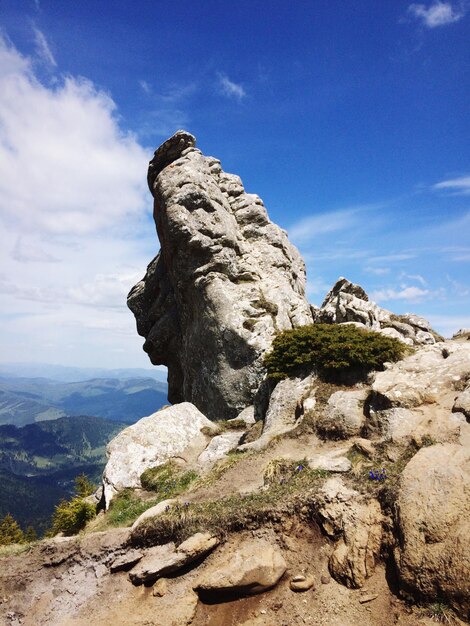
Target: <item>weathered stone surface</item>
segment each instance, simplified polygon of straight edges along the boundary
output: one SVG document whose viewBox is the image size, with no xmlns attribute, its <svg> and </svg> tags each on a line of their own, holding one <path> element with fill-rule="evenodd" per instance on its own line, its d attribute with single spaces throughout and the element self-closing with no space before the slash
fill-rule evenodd
<svg viewBox="0 0 470 626">
<path fill-rule="evenodd" d="M 148 549 L 145 555 L 142 559 L 129 573 L 129 578 L 134 585 L 138 585 L 153 582 L 159 578 L 176 572 L 183 567 L 208 554 L 219 544 L 219 540 L 208 533 L 198 533 L 184 542 L 176 549 L 174 543 L 158 546 Z"/>
<path fill-rule="evenodd" d="M 398 339 L 410 345 L 435 344 L 435 334 L 427 321 L 413 314 L 395 315 L 372 302 L 362 287 L 352 283 L 345 278 L 341 277 L 327 294 L 321 308 L 312 310 L 314 322 L 331 324 L 352 323 Z"/>
<path fill-rule="evenodd" d="M 345 487 L 340 479 L 329 479 L 325 484 L 319 494 L 319 518 L 324 530 L 332 537 L 337 538 L 337 542 L 329 562 L 330 572 L 335 579 L 349 587 L 357 588 L 362 586 L 367 578 L 373 573 L 379 555 L 382 536 L 382 515 L 380 505 L 375 499 L 367 500 L 356 492 Z"/>
<path fill-rule="evenodd" d="M 377 431 L 383 436 L 393 441 L 410 440 L 415 436 L 431 436 L 434 440 L 442 442 L 460 439 L 461 443 L 470 435 L 469 426 L 465 420 L 464 413 L 455 402 L 456 392 L 462 389 L 470 377 L 470 345 L 465 342 L 446 342 L 420 348 L 415 354 L 388 366 L 385 371 L 376 374 L 367 408 L 368 415 L 365 426 L 367 431 Z"/>
<path fill-rule="evenodd" d="M 367 439 L 359 438 L 354 440 L 354 447 L 361 453 L 365 455 L 370 458 L 373 458 L 375 453 L 374 445 Z"/>
<path fill-rule="evenodd" d="M 433 600 L 438 597 L 449 603 L 463 615 L 468 617 L 470 606 L 470 448 L 448 443 L 422 448 L 411 460 L 401 475 L 398 499 L 398 520 L 400 544 L 394 553 L 401 586 L 415 596 Z"/>
<path fill-rule="evenodd" d="M 470 386 L 462 392 L 457 396 L 453 405 L 452 412 L 460 412 L 464 414 L 468 422 L 470 422 Z"/>
<path fill-rule="evenodd" d="M 457 340 L 470 340 L 470 329 L 466 328 L 462 328 L 453 335 L 452 339 Z"/>
<path fill-rule="evenodd" d="M 381 317 L 385 318 L 389 315 L 383 315 L 381 309 L 374 303 L 370 301 L 365 291 L 358 285 L 352 283 L 341 276 L 326 296 L 316 316 L 315 322 L 326 323 L 333 323 L 358 322 L 371 329 L 376 330 L 380 329 L 380 323 Z"/>
<path fill-rule="evenodd" d="M 124 570 L 129 569 L 138 563 L 142 559 L 144 552 L 140 550 L 134 549 L 130 549 L 123 554 L 118 557 L 111 563 L 110 567 L 110 571 L 113 573 Z"/>
<path fill-rule="evenodd" d="M 146 469 L 160 465 L 173 458 L 179 458 L 188 461 L 196 458 L 208 444 L 208 438 L 201 433 L 202 428 L 215 429 L 214 425 L 193 405 L 188 403 L 181 404 L 165 408 L 139 421 L 123 430 L 108 444 L 107 451 L 108 460 L 103 477 L 104 490 L 107 508 L 114 494 L 125 488 L 141 488 L 140 477 Z"/>
<path fill-rule="evenodd" d="M 244 444 L 238 447 L 240 450 L 251 449 L 260 449 L 266 446 L 276 436 L 289 432 L 298 426 L 303 419 L 304 411 L 304 402 L 309 396 L 311 392 L 314 378 L 311 375 L 303 379 L 297 378 L 288 378 L 280 381 L 276 386 L 269 399 L 269 405 L 264 420 L 263 429 L 260 438 L 253 442 Z"/>
<path fill-rule="evenodd" d="M 224 554 L 207 569 L 198 581 L 194 588 L 201 594 L 212 596 L 222 593 L 229 593 L 242 595 L 260 593 L 276 585 L 287 569 L 287 565 L 280 551 L 265 540 L 258 539 L 247 542 L 233 549 L 227 549 Z"/>
<path fill-rule="evenodd" d="M 311 469 L 316 469 L 334 472 L 343 473 L 350 471 L 352 467 L 351 462 L 346 457 L 342 456 L 342 451 L 333 451 L 331 454 L 317 455 L 308 460 L 308 464 Z"/>
<path fill-rule="evenodd" d="M 288 240 L 285 232 L 271 222 L 260 197 L 245 192 L 240 177 L 224 173 L 216 159 L 204 156 L 195 147 L 195 138 L 181 130 L 158 149 L 149 167 L 149 186 L 154 198 L 154 216 L 162 251 L 149 265 L 145 278 L 131 290 L 127 303 L 136 316 L 138 333 L 146 338 L 144 348 L 153 363 L 168 365 L 169 400 L 173 402 L 190 401 L 211 419 L 231 419 L 251 403 L 262 376 L 261 357 L 270 346 L 275 332 L 313 322 L 310 307 L 305 298 L 305 266 L 297 250 Z"/>
<path fill-rule="evenodd" d="M 377 373 L 372 388 L 377 397 L 374 406 L 385 408 L 399 407 L 404 408 L 412 408 L 422 404 L 436 402 L 442 393 L 456 388 L 458 383 L 470 376 L 470 347 L 465 344 L 454 343 L 450 344 L 439 343 L 435 345 L 422 348 L 414 354 L 392 365 L 382 372 Z"/>
<path fill-rule="evenodd" d="M 242 420 L 245 424 L 247 426 L 253 425 L 255 422 L 255 414 L 254 416 L 255 409 L 253 405 L 251 405 L 247 407 L 235 418 L 231 419 Z"/>
<path fill-rule="evenodd" d="M 347 438 L 359 434 L 363 425 L 365 420 L 364 411 L 364 404 L 369 392 L 366 388 L 352 391 L 337 391 L 331 395 L 321 415 L 316 422 L 316 430 L 323 436 L 334 439 Z"/>
<path fill-rule="evenodd" d="M 234 449 L 238 446 L 241 437 L 244 431 L 230 431 L 214 437 L 204 451 L 198 456 L 198 463 L 201 465 L 208 466 L 212 465 L 217 461 L 225 457 L 228 452 Z"/>
</svg>

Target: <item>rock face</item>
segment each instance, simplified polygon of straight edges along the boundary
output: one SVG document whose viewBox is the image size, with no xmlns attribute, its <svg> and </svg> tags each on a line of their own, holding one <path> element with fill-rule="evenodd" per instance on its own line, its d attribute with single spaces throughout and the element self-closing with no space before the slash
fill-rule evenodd
<svg viewBox="0 0 470 626">
<path fill-rule="evenodd" d="M 419 345 L 434 344 L 436 334 L 426 320 L 413 314 L 395 315 L 372 302 L 363 288 L 341 277 L 327 294 L 321 308 L 313 310 L 314 321 L 318 323 L 353 323 L 401 340 L 410 345 Z"/>
<path fill-rule="evenodd" d="M 263 430 L 261 436 L 253 442 L 240 445 L 239 450 L 256 449 L 260 449 L 268 445 L 271 440 L 275 437 L 286 433 L 296 428 L 302 420 L 304 413 L 304 402 L 309 397 L 312 390 L 313 378 L 311 375 L 303 379 L 297 378 L 281 380 L 274 389 L 269 399 L 269 403 L 264 420 Z"/>
<path fill-rule="evenodd" d="M 378 501 L 374 499 L 368 500 L 360 496 L 358 492 L 344 486 L 341 480 L 333 478 L 327 481 L 320 492 L 318 497 L 319 509 L 318 513 L 320 521 L 325 531 L 329 536 L 338 540 L 329 562 L 330 571 L 335 579 L 350 587 L 356 588 L 362 586 L 367 578 L 372 574 L 379 556 L 382 536 L 382 522 L 383 518 Z"/>
<path fill-rule="evenodd" d="M 245 193 L 240 177 L 223 172 L 217 159 L 204 156 L 195 146 L 195 137 L 180 130 L 157 150 L 149 166 L 148 181 L 154 200 L 154 216 L 161 245 L 161 252 L 149 265 L 145 277 L 129 292 L 128 305 L 135 315 L 139 334 L 145 337 L 144 348 L 153 364 L 168 365 L 169 400 L 175 403 L 189 400 L 211 419 L 232 419 L 251 402 L 261 379 L 261 361 L 263 353 L 269 348 L 275 332 L 311 323 L 312 313 L 304 295 L 305 283 L 305 265 L 297 250 L 288 240 L 285 232 L 270 221 L 262 201 L 257 195 Z"/>
<path fill-rule="evenodd" d="M 140 420 L 122 431 L 108 444 L 107 451 L 108 461 L 103 474 L 104 493 L 107 508 L 115 493 L 125 488 L 141 488 L 140 477 L 146 469 L 160 465 L 173 458 L 178 458 L 188 462 L 196 458 L 207 447 L 208 439 L 200 432 L 204 428 L 214 429 L 214 424 L 207 419 L 196 407 L 189 403 L 183 403 L 168 407 Z"/>
<path fill-rule="evenodd" d="M 400 543 L 395 555 L 401 585 L 416 596 L 423 596 L 428 599 L 443 598 L 467 618 L 470 613 L 470 507 L 470 452 L 468 448 L 454 444 L 438 444 L 420 450 L 407 465 L 401 477 L 398 501 L 398 519 Z"/>
<path fill-rule="evenodd" d="M 361 389 L 350 391 L 338 391 L 332 394 L 329 399 L 321 417 L 316 421 L 316 430 L 328 438 L 341 439 L 350 437 L 359 434 L 365 420 L 364 411 L 364 404 L 368 394 L 368 389 Z"/>
<path fill-rule="evenodd" d="M 443 441 L 460 436 L 469 430 L 465 417 L 465 391 L 457 395 L 468 383 L 470 376 L 470 345 L 466 342 L 447 342 L 423 347 L 414 354 L 392 365 L 382 372 L 377 373 L 373 382 L 366 426 L 378 429 L 386 438 L 396 441 L 414 436 L 427 434 L 439 441 Z"/>
<path fill-rule="evenodd" d="M 197 592 L 206 596 L 212 596 L 223 593 L 242 595 L 260 593 L 276 585 L 287 569 L 287 565 L 279 550 L 266 541 L 261 540 L 248 541 L 235 551 L 227 550 L 221 559 L 210 566 L 195 586 Z"/>
</svg>

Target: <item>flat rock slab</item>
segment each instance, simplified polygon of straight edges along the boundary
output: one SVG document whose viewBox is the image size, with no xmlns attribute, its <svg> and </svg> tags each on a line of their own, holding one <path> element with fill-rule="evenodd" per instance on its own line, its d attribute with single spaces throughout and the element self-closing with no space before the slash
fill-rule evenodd
<svg viewBox="0 0 470 626">
<path fill-rule="evenodd" d="M 211 597 L 227 594 L 236 595 L 243 595 L 260 593 L 276 585 L 287 569 L 287 565 L 279 549 L 264 540 L 251 540 L 235 548 L 229 549 L 217 560 L 207 570 L 198 581 L 194 588 L 201 595 Z"/>
<path fill-rule="evenodd" d="M 122 571 L 130 569 L 138 563 L 144 556 L 144 552 L 140 550 L 132 549 L 115 559 L 111 565 L 110 568 L 111 573 L 115 573 L 119 571 Z"/>
<path fill-rule="evenodd" d="M 142 560 L 129 572 L 129 578 L 134 585 L 147 584 L 154 582 L 159 578 L 174 573 L 198 559 L 203 557 L 213 550 L 218 544 L 219 540 L 207 533 L 198 533 L 184 542 L 176 549 L 174 543 L 170 543 L 160 546 L 156 546 L 148 550 Z"/>
</svg>

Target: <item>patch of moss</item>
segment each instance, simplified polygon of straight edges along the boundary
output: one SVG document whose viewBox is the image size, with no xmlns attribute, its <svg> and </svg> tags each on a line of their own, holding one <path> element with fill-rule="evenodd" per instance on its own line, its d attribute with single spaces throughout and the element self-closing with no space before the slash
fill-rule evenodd
<svg viewBox="0 0 470 626">
<path fill-rule="evenodd" d="M 379 333 L 362 329 L 352 325 L 314 324 L 278 333 L 273 342 L 272 351 L 266 355 L 264 362 L 270 378 L 277 380 L 289 377 L 303 376 L 315 370 L 324 380 L 337 380 L 347 375 L 351 376 L 356 380 L 363 378 L 372 370 L 382 369 L 384 363 L 397 361 L 409 352 L 409 347 L 394 338 L 385 336 Z"/>
</svg>

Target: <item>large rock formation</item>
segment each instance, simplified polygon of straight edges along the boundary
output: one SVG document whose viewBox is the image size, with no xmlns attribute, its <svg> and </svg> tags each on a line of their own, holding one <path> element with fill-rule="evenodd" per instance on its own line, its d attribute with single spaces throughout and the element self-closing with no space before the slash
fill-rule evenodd
<svg viewBox="0 0 470 626">
<path fill-rule="evenodd" d="M 173 403 L 190 401 L 211 419 L 233 418 L 252 401 L 262 376 L 261 360 L 276 331 L 312 323 L 310 307 L 304 296 L 305 265 L 296 248 L 288 241 L 286 233 L 270 221 L 262 201 L 257 195 L 246 193 L 239 177 L 224 172 L 217 159 L 204 156 L 195 146 L 195 138 L 181 130 L 161 145 L 149 165 L 148 182 L 154 198 L 154 217 L 162 249 L 148 267 L 145 277 L 129 292 L 128 305 L 136 316 L 138 333 L 145 337 L 144 348 L 153 364 L 168 365 L 169 400 Z"/>
</svg>

